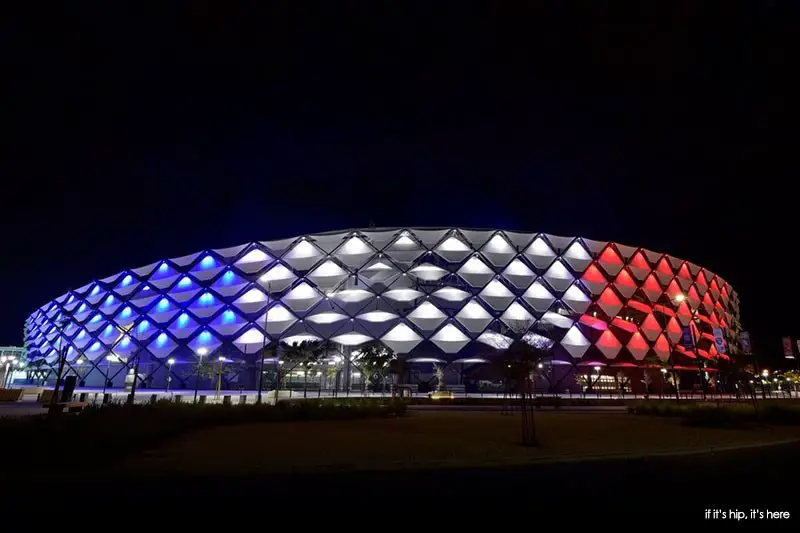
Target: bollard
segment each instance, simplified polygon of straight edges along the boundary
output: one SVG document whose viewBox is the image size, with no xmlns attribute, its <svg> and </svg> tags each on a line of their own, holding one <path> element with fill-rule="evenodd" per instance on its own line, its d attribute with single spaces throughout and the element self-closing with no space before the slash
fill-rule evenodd
<svg viewBox="0 0 800 533">
<path fill-rule="evenodd" d="M 181 403 L 182 401 L 182 395 L 175 395 L 174 398 L 174 402 L 177 403 Z"/>
<path fill-rule="evenodd" d="M 242 405 L 246 405 L 247 403 L 247 396 L 245 395 L 240 395 L 239 398 L 239 404 Z"/>
<path fill-rule="evenodd" d="M 223 398 L 223 405 L 229 406 L 232 405 L 232 399 L 231 395 L 225 395 Z"/>
<path fill-rule="evenodd" d="M 207 395 L 202 395 L 200 396 L 199 397 L 199 401 L 198 403 L 202 405 L 202 404 L 206 404 Z"/>
<path fill-rule="evenodd" d="M 156 394 L 152 394 L 150 398 L 150 402 L 151 404 L 155 404 L 158 400 L 158 395 Z"/>
<path fill-rule="evenodd" d="M 111 401 L 111 394 L 107 393 L 103 395 L 103 399 L 102 403 L 105 404 L 109 404 Z"/>
</svg>

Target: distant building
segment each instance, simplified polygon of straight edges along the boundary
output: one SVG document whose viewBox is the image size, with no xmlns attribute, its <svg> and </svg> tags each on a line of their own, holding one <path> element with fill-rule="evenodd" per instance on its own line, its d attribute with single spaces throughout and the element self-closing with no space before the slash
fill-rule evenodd
<svg viewBox="0 0 800 533">
<path fill-rule="evenodd" d="M 483 376 L 493 357 L 510 342 L 509 331 L 527 330 L 527 339 L 551 349 L 549 386 L 559 391 L 580 386 L 581 378 L 554 378 L 559 372 L 580 375 L 605 374 L 597 383 L 612 383 L 619 372 L 630 373 L 654 358 L 691 369 L 704 361 L 711 369 L 722 356 L 714 342 L 714 329 L 722 330 L 732 350 L 738 346 L 739 298 L 725 279 L 699 265 L 665 254 L 619 243 L 537 233 L 474 229 L 432 228 L 372 228 L 304 236 L 203 251 L 127 270 L 83 285 L 44 304 L 27 318 L 26 331 L 31 363 L 41 381 L 52 380 L 62 352 L 65 358 L 65 374 L 77 374 L 81 385 L 122 387 L 138 356 L 141 387 L 163 388 L 171 371 L 173 388 L 193 387 L 197 378 L 213 385 L 214 375 L 194 371 L 198 359 L 215 363 L 223 356 L 234 368 L 224 374 L 224 388 L 255 388 L 262 347 L 308 340 L 324 341 L 327 352 L 321 364 L 302 371 L 285 369 L 287 386 L 360 389 L 363 377 L 358 366 L 358 346 L 377 339 L 408 362 L 406 382 L 431 381 L 433 363 L 444 366 L 447 383 L 474 387 L 492 378 Z M 681 339 L 688 325 L 695 339 L 688 347 Z M 277 362 L 270 358 L 265 370 L 276 368 Z M 635 389 L 641 382 L 641 371 L 633 381 Z"/>
<path fill-rule="evenodd" d="M 27 376 L 25 368 L 27 359 L 27 350 L 23 347 L 12 347 L 0 347 L 0 388 L 6 388 L 11 386 L 17 380 L 25 379 Z"/>
</svg>

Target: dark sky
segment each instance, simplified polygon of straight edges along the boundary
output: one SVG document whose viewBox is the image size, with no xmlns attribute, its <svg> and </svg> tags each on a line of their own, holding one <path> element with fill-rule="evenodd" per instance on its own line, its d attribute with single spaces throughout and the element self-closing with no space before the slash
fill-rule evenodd
<svg viewBox="0 0 800 533">
<path fill-rule="evenodd" d="M 727 3 L 719 13 L 700 3 L 665 3 L 660 11 L 629 4 L 615 12 L 594 1 L 586 11 L 501 10 L 464 2 L 458 10 L 426 7 L 393 12 L 378 2 L 370 11 L 344 3 L 272 8 L 253 14 L 210 10 L 195 2 L 192 11 L 151 11 L 114 2 L 91 11 L 77 4 L 43 13 L 20 14 L 3 32 L 4 79 L 12 91 L 3 97 L 1 250 L 3 290 L 0 344 L 19 344 L 25 316 L 52 296 L 123 269 L 208 248 L 347 227 L 414 225 L 498 227 L 609 239 L 672 253 L 720 272 L 741 294 L 744 325 L 765 355 L 779 356 L 781 334 L 800 335 L 797 319 L 798 282 L 792 275 L 798 200 L 789 189 L 798 172 L 796 58 L 791 46 L 797 35 L 798 13 L 791 2 Z"/>
</svg>

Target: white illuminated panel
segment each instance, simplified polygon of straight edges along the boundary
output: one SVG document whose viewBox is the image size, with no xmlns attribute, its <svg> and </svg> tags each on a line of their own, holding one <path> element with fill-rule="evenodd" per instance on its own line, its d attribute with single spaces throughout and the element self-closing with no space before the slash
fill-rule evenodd
<svg viewBox="0 0 800 533">
<path fill-rule="evenodd" d="M 283 306 L 279 304 L 272 307 L 267 311 L 266 316 L 262 316 L 259 323 L 263 326 L 266 321 L 266 330 L 268 335 L 277 335 L 283 332 L 296 322 L 297 322 L 297 318 L 287 309 Z"/>
<path fill-rule="evenodd" d="M 380 340 L 395 352 L 403 354 L 407 353 L 422 341 L 422 337 L 405 324 L 399 323 L 380 339 Z"/>
<path fill-rule="evenodd" d="M 556 260 L 550 267 L 543 276 L 550 286 L 557 291 L 561 292 L 567 289 L 574 280 L 574 278 L 561 261 Z"/>
<path fill-rule="evenodd" d="M 483 300 L 493 308 L 499 311 L 505 309 L 511 302 L 514 298 L 514 296 L 507 287 L 497 280 L 493 280 L 481 291 L 480 296 Z"/>
<path fill-rule="evenodd" d="M 523 306 L 516 302 L 514 302 L 506 310 L 501 317 L 501 320 L 514 331 L 525 330 L 531 326 L 535 319 Z"/>
<path fill-rule="evenodd" d="M 452 287 L 444 287 L 434 292 L 433 296 L 449 302 L 455 302 L 462 301 L 470 297 L 469 293 L 463 290 Z"/>
<path fill-rule="evenodd" d="M 581 290 L 579 289 L 577 285 L 572 285 L 565 293 L 562 298 L 562 301 L 575 311 L 579 313 L 584 313 L 591 303 L 591 299 Z"/>
<path fill-rule="evenodd" d="M 245 313 L 252 313 L 257 312 L 264 308 L 266 305 L 267 296 L 262 292 L 256 288 L 252 288 L 234 302 L 234 305 Z"/>
<path fill-rule="evenodd" d="M 233 343 L 238 349 L 244 352 L 245 350 L 249 353 L 254 353 L 263 346 L 265 339 L 263 334 L 257 329 L 253 327 L 248 330 L 237 338 Z"/>
<path fill-rule="evenodd" d="M 570 328 L 574 323 L 574 321 L 568 317 L 554 312 L 548 311 L 542 316 L 542 321 L 563 329 Z"/>
<path fill-rule="evenodd" d="M 410 270 L 409 273 L 422 280 L 427 281 L 436 281 L 447 275 L 448 271 L 442 268 L 429 264 L 422 264 Z"/>
<path fill-rule="evenodd" d="M 374 296 L 372 292 L 362 289 L 345 289 L 334 294 L 333 296 L 336 300 L 347 303 L 357 303 L 368 299 Z"/>
<path fill-rule="evenodd" d="M 335 256 L 346 265 L 352 268 L 357 268 L 364 264 L 374 252 L 372 248 L 365 243 L 361 238 L 354 236 L 346 241 L 344 245 L 337 250 Z"/>
<path fill-rule="evenodd" d="M 320 265 L 313 271 L 307 275 L 307 278 L 314 282 L 319 287 L 323 289 L 330 289 L 340 284 L 349 274 L 338 265 L 332 261 L 328 260 Z"/>
<path fill-rule="evenodd" d="M 523 299 L 536 311 L 543 312 L 550 308 L 555 299 L 548 289 L 541 282 L 537 280 L 526 291 L 523 295 Z"/>
<path fill-rule="evenodd" d="M 306 240 L 304 238 L 294 246 L 282 259 L 293 268 L 297 270 L 304 271 L 309 269 L 318 262 L 319 258 L 323 255 L 321 251 Z"/>
<path fill-rule="evenodd" d="M 562 339 L 560 343 L 569 354 L 574 358 L 581 358 L 589 347 L 590 343 L 577 327 L 573 326 Z"/>
<path fill-rule="evenodd" d="M 466 261 L 458 271 L 458 274 L 473 287 L 483 287 L 494 275 L 494 271 L 478 258 L 474 256 L 467 261 Z"/>
<path fill-rule="evenodd" d="M 389 312 L 381 311 L 371 311 L 362 314 L 357 317 L 359 319 L 367 322 L 376 323 L 382 323 L 394 319 L 398 317 L 398 315 Z"/>
<path fill-rule="evenodd" d="M 500 267 L 505 266 L 516 254 L 516 250 L 502 236 L 495 234 L 487 244 L 481 250 L 484 256 L 494 265 Z"/>
<path fill-rule="evenodd" d="M 510 263 L 502 273 L 503 277 L 516 287 L 520 289 L 525 289 L 533 282 L 536 276 L 534 272 L 526 265 L 518 259 L 516 259 Z"/>
<path fill-rule="evenodd" d="M 475 333 L 482 331 L 493 319 L 492 315 L 482 306 L 473 299 L 463 307 L 455 317 L 468 331 Z"/>
<path fill-rule="evenodd" d="M 446 353 L 456 353 L 462 349 L 470 340 L 464 333 L 452 324 L 447 324 L 434 335 L 431 339 L 432 342 L 437 345 L 440 349 Z"/>
<path fill-rule="evenodd" d="M 252 249 L 235 263 L 234 265 L 241 270 L 247 273 L 254 273 L 265 267 L 272 259 L 272 258 L 260 249 Z"/>
<path fill-rule="evenodd" d="M 282 302 L 288 306 L 293 312 L 301 312 L 307 310 L 321 299 L 320 294 L 308 284 L 304 282 L 294 288 L 282 298 Z"/>
<path fill-rule="evenodd" d="M 443 258 L 451 262 L 459 262 L 469 255 L 472 251 L 470 247 L 456 237 L 450 236 L 434 250 Z"/>
<path fill-rule="evenodd" d="M 577 272 L 581 272 L 585 270 L 587 266 L 591 263 L 592 259 L 591 257 L 582 245 L 576 240 L 565 252 L 563 255 L 564 260 Z"/>
<path fill-rule="evenodd" d="M 329 324 L 337 322 L 349 318 L 348 316 L 340 313 L 332 312 L 324 312 L 311 315 L 306 317 L 306 321 L 307 320 L 313 323 L 320 324 Z"/>
<path fill-rule="evenodd" d="M 524 254 L 537 269 L 544 269 L 552 262 L 556 255 L 550 246 L 546 243 L 542 237 L 537 237 L 528 247 L 524 252 Z"/>
<path fill-rule="evenodd" d="M 408 302 L 416 299 L 424 295 L 422 292 L 412 289 L 395 289 L 382 293 L 384 297 L 400 302 Z"/>
<path fill-rule="evenodd" d="M 346 333 L 332 338 L 331 340 L 344 346 L 356 346 L 372 340 L 372 338 L 366 335 L 358 333 L 353 332 L 349 333 Z"/>
<path fill-rule="evenodd" d="M 286 266 L 279 264 L 272 268 L 259 278 L 259 282 L 263 287 L 267 288 L 269 292 L 280 292 L 290 285 L 297 278 Z"/>
<path fill-rule="evenodd" d="M 409 320 L 422 330 L 432 330 L 439 326 L 446 317 L 446 315 L 434 305 L 426 301 L 421 304 L 412 312 L 408 316 Z"/>
</svg>

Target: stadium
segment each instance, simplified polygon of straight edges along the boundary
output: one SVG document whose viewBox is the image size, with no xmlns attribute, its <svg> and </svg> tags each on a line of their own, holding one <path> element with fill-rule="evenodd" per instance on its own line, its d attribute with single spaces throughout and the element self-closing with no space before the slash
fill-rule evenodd
<svg viewBox="0 0 800 533">
<path fill-rule="evenodd" d="M 78 390 L 124 391 L 135 379 L 139 391 L 221 390 L 243 392 L 274 388 L 355 394 L 386 388 L 361 374 L 358 347 L 378 341 L 403 361 L 403 383 L 422 393 L 441 379 L 449 389 L 461 392 L 490 391 L 493 385 L 492 361 L 522 329 L 525 340 L 550 350 L 536 385 L 544 392 L 618 389 L 635 393 L 643 387 L 642 369 L 661 367 L 686 377 L 712 373 L 739 348 L 739 297 L 723 278 L 703 267 L 670 255 L 620 243 L 545 234 L 481 229 L 425 228 L 371 228 L 317 234 L 203 251 L 116 273 L 69 291 L 40 306 L 26 321 L 27 377 L 31 385 L 52 386 L 62 365 L 62 376 L 76 375 Z M 319 341 L 325 350 L 314 366 L 282 367 L 284 348 L 306 340 Z"/>
</svg>

